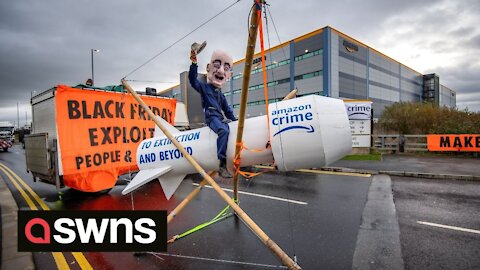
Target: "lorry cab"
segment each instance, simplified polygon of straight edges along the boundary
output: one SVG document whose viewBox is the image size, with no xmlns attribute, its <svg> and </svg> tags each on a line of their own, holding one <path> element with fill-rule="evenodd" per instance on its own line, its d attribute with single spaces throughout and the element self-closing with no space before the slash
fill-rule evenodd
<svg viewBox="0 0 480 270">
<path fill-rule="evenodd" d="M 14 125 L 9 122 L 0 122 L 0 148 L 4 151 L 8 151 L 14 141 L 14 129 L 15 131 Z"/>
<path fill-rule="evenodd" d="M 14 125 L 9 122 L 0 122 L 0 139 L 7 140 L 11 142 L 12 144 L 14 141 L 14 129 L 15 131 Z"/>
</svg>

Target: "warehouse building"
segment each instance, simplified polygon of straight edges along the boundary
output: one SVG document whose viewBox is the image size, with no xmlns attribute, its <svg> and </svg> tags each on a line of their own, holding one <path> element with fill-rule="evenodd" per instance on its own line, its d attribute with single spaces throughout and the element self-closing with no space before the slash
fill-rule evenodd
<svg viewBox="0 0 480 270">
<path fill-rule="evenodd" d="M 438 74 L 422 74 L 368 46 L 357 40 L 327 26 L 273 47 L 265 52 L 268 80 L 269 102 L 280 100 L 293 89 L 297 87 L 300 96 L 314 94 L 343 99 L 370 100 L 373 104 L 374 117 L 379 117 L 384 107 L 390 104 L 401 101 L 426 101 L 443 106 L 456 107 L 456 92 L 440 84 L 440 80 Z M 254 57 L 249 87 L 247 114 L 251 117 L 265 114 L 265 101 L 263 87 L 263 79 L 260 54 L 258 52 Z M 180 74 L 180 84 L 169 89 L 162 91 L 163 95 L 177 98 L 185 103 L 191 116 L 193 112 L 201 112 L 200 102 L 197 94 L 188 83 L 188 75 L 186 71 Z M 234 62 L 233 69 L 234 75 L 222 90 L 238 115 L 244 65 L 245 59 Z M 204 117 L 200 114 L 199 119 Z"/>
</svg>

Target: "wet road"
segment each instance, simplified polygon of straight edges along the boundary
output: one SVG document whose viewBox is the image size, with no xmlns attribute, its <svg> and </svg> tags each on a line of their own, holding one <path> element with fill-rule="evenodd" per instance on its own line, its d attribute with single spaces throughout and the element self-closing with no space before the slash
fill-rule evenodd
<svg viewBox="0 0 480 270">
<path fill-rule="evenodd" d="M 405 269 L 480 269 L 480 183 L 476 182 L 440 180 L 424 180 L 401 177 L 392 177 L 394 197 L 400 228 L 400 237 L 405 265 Z M 472 229 L 477 231 L 466 231 L 461 229 Z M 451 228 L 438 226 L 451 226 Z"/>
<path fill-rule="evenodd" d="M 257 177 L 251 182 L 241 181 L 240 190 L 246 192 L 240 195 L 240 205 L 289 256 L 296 256 L 299 264 L 305 269 L 351 269 L 359 229 L 371 179 L 351 176 L 302 173 L 269 173 Z M 454 181 L 392 177 L 394 199 L 400 230 L 401 250 L 406 269 L 480 269 L 480 185 L 476 182 Z M 107 252 L 61 253 L 69 269 L 262 269 L 279 268 L 280 262 L 250 231 L 238 218 L 230 218 L 168 245 L 168 254 L 152 254 L 136 257 L 133 253 Z M 171 210 L 199 183 L 198 179 L 186 179 L 169 202 L 166 200 L 159 184 L 155 181 L 129 196 L 121 196 L 122 185 L 115 186 L 109 194 L 87 194 L 67 189 L 62 190 L 61 200 L 54 187 L 43 183 L 33 183 L 31 175 L 26 173 L 23 150 L 16 145 L 9 153 L 0 152 L 0 163 L 9 168 L 29 185 L 49 209 L 64 210 Z M 169 236 L 183 232 L 196 225 L 212 218 L 226 205 L 212 189 L 204 188 L 200 194 L 169 226 Z M 51 253 L 33 253 L 37 269 L 55 269 L 58 265 Z M 25 200 L 4 171 L 0 171 L 21 209 L 30 209 Z M 231 188 L 232 182 L 217 178 L 218 183 L 225 188 Z M 454 226 L 451 228 L 442 228 L 437 225 Z M 473 230 L 473 233 L 461 229 Z"/>
<path fill-rule="evenodd" d="M 321 266 L 328 269 L 347 269 L 351 267 L 358 229 L 371 178 L 297 173 L 271 173 L 258 176 L 251 182 L 241 181 L 240 190 L 290 200 L 294 202 L 242 194 L 240 196 L 240 205 L 275 242 L 291 256 L 296 256 L 299 264 L 305 269 L 315 269 Z M 89 264 L 95 269 L 235 269 L 267 268 L 280 265 L 278 260 L 238 218 L 230 218 L 169 245 L 168 250 L 169 256 L 159 254 L 136 257 L 131 253 L 83 252 Z M 122 196 L 120 192 L 125 186 L 116 186 L 107 194 L 86 194 L 68 189 L 62 190 L 61 198 L 53 186 L 42 183 L 34 183 L 31 176 L 25 170 L 25 162 L 23 150 L 17 146 L 8 153 L 0 153 L 0 162 L 10 168 L 27 183 L 52 210 L 159 210 L 164 209 L 171 210 L 194 188 L 195 180 L 186 179 L 169 202 L 166 200 L 159 184 L 154 181 L 150 184 L 140 189 L 131 196 Z M 226 205 L 213 190 L 206 188 L 169 226 L 169 236 L 180 233 L 215 216 Z M 40 269 L 51 269 L 56 267 L 50 253 L 34 253 L 35 265 Z M 21 209 L 28 209 L 28 205 L 13 185 L 6 181 Z M 71 253 L 65 252 L 64 256 L 71 269 L 80 269 L 78 262 Z M 217 179 L 221 186 L 231 189 L 231 183 L 222 179 Z"/>
<path fill-rule="evenodd" d="M 303 269 L 350 269 L 359 227 L 371 180 L 370 178 L 339 175 L 329 175 L 305 173 L 268 173 L 257 177 L 251 182 L 241 181 L 240 190 L 250 194 L 240 194 L 240 205 L 263 230 L 291 257 L 295 256 Z M 138 257 L 130 253 L 84 252 L 84 256 L 93 269 L 262 269 L 280 265 L 279 261 L 238 218 L 232 217 L 177 241 L 168 247 L 168 254 L 150 254 Z M 61 200 L 54 186 L 32 181 L 32 177 L 25 170 L 24 151 L 17 145 L 9 153 L 0 153 L 0 162 L 10 168 L 32 188 L 51 210 L 172 210 L 194 187 L 198 180 L 185 179 L 171 200 L 166 200 L 159 184 L 155 181 L 141 188 L 130 196 L 121 195 L 122 186 L 116 186 L 107 194 L 86 194 L 68 189 L 62 190 Z M 185 231 L 196 225 L 212 218 L 226 205 L 212 189 L 205 188 L 195 200 L 177 217 L 169 224 L 168 235 L 171 236 Z M 56 267 L 51 253 L 33 253 L 37 269 L 52 269 Z M 70 269 L 86 269 L 82 263 L 71 253 L 63 252 Z M 27 204 L 15 186 L 7 180 L 8 185 L 21 209 L 29 209 Z M 217 178 L 218 183 L 224 188 L 231 188 L 232 182 Z M 251 194 L 262 194 L 270 197 L 259 197 Z M 0 171 L 6 180 L 4 172 Z"/>
</svg>

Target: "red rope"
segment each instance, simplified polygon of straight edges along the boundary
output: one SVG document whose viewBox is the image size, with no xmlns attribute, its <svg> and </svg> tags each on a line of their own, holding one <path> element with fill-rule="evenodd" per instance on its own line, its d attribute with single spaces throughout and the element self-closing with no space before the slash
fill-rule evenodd
<svg viewBox="0 0 480 270">
<path fill-rule="evenodd" d="M 240 142 L 236 144 L 240 146 L 240 148 L 239 153 L 235 156 L 233 161 L 234 173 L 236 175 L 240 174 L 241 175 L 247 179 L 249 179 L 259 175 L 266 172 L 273 171 L 273 169 L 268 169 L 258 172 L 246 172 L 241 170 L 240 167 L 240 153 L 244 150 L 253 152 L 258 153 L 265 151 L 267 149 L 250 149 L 246 147 L 243 143 L 244 142 Z"/>
<path fill-rule="evenodd" d="M 265 100 L 267 121 L 268 133 L 268 139 L 267 143 L 266 148 L 270 147 L 270 125 L 268 103 L 269 98 L 268 97 L 267 73 L 265 57 L 264 41 L 263 36 L 263 26 L 261 13 L 261 9 L 259 7 L 257 10 L 257 20 L 259 24 L 259 35 L 261 51 L 261 61 L 262 61 L 264 94 Z M 255 173 L 249 172 L 245 172 L 240 170 L 240 155 L 243 149 L 254 152 L 261 152 L 266 150 L 264 149 L 250 149 L 246 148 L 242 141 L 236 145 L 240 145 L 240 149 L 235 157 L 233 161 L 234 171 L 235 177 L 239 174 L 243 176 L 248 179 L 263 173 L 272 170 L 266 170 L 259 172 Z M 257 0 L 256 4 L 260 6 L 260 2 Z"/>
<path fill-rule="evenodd" d="M 269 103 L 267 78 L 267 74 L 266 63 L 264 46 L 263 31 L 263 25 L 261 15 L 261 11 L 257 9 L 257 13 L 259 20 L 259 33 L 261 52 L 262 67 L 263 71 L 262 73 L 263 75 L 264 96 L 265 100 L 266 111 L 267 121 L 268 133 L 268 137 L 267 148 L 270 144 L 270 126 L 269 109 L 268 107 Z"/>
</svg>

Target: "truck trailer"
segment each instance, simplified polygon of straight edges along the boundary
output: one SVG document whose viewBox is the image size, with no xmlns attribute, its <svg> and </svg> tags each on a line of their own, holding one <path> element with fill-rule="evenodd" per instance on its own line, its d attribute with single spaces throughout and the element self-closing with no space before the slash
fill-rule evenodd
<svg viewBox="0 0 480 270">
<path fill-rule="evenodd" d="M 68 187 L 87 192 L 94 192 L 111 189 L 115 184 L 119 175 L 137 171 L 135 154 L 138 143 L 143 139 L 153 137 L 154 123 L 130 95 L 123 92 L 111 91 L 100 89 L 83 88 L 58 85 L 31 98 L 32 114 L 32 133 L 25 136 L 26 171 L 32 174 L 34 181 L 39 181 L 55 185 L 58 190 L 64 187 Z M 178 113 L 175 99 L 144 95 L 143 98 L 156 114 L 174 125 L 177 116 L 184 120 L 183 112 Z M 184 128 L 188 128 L 188 122 L 178 121 Z"/>
</svg>

